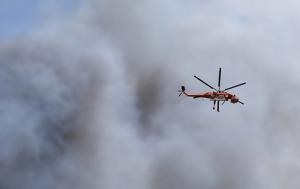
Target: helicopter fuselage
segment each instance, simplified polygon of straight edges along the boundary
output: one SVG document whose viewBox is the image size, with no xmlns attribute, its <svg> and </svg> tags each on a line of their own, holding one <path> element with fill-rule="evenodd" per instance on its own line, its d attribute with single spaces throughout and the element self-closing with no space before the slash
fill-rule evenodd
<svg viewBox="0 0 300 189">
<path fill-rule="evenodd" d="M 206 98 L 211 100 L 212 101 L 229 101 L 229 100 L 233 103 L 237 103 L 239 100 L 237 96 L 233 94 L 221 91 L 222 92 L 214 92 L 215 91 L 211 92 L 199 93 L 191 94 L 184 92 L 186 96 L 189 96 L 195 98 Z"/>
</svg>

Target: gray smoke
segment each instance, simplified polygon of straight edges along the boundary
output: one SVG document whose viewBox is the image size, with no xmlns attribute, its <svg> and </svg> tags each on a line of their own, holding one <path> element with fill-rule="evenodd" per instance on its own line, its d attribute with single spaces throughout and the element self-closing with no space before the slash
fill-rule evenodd
<svg viewBox="0 0 300 189">
<path fill-rule="evenodd" d="M 63 19 L 56 17 L 65 13 L 53 11 L 54 18 L 48 17 L 32 34 L 1 43 L 0 48 L 0 143 L 0 188 L 11 189 L 46 189 L 50 188 L 67 189 L 118 189 L 183 189 L 266 189 L 299 189 L 300 163 L 298 116 L 300 110 L 297 95 L 300 90 L 298 73 L 300 16 L 298 1 L 238 1 L 226 0 L 220 1 L 146 0 L 89 0 L 82 2 L 78 10 Z M 232 91 L 237 94 L 246 105 L 233 105 L 228 103 L 221 107 L 221 113 L 212 112 L 212 102 L 178 97 L 175 91 L 184 84 L 188 91 L 208 91 L 206 87 L 192 77 L 194 73 L 215 86 L 217 82 L 217 70 L 219 66 L 223 68 L 222 86 L 227 87 L 247 80 L 247 85 Z"/>
</svg>

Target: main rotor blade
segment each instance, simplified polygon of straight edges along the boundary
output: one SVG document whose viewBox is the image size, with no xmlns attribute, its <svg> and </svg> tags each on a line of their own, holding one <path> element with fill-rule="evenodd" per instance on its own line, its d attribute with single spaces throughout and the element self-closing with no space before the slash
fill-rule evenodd
<svg viewBox="0 0 300 189">
<path fill-rule="evenodd" d="M 240 104 L 244 105 L 244 103 L 240 101 L 238 101 Z"/>
<path fill-rule="evenodd" d="M 219 113 L 220 107 L 220 101 L 217 101 L 217 110 Z"/>
<path fill-rule="evenodd" d="M 221 79 L 221 68 L 219 68 L 219 75 L 218 84 L 219 90 L 220 92 Z"/>
<path fill-rule="evenodd" d="M 238 87 L 247 83 L 246 82 L 239 84 L 225 89 L 222 91 L 224 91 L 234 88 Z"/>
<path fill-rule="evenodd" d="M 194 75 L 194 77 L 206 85 L 210 88 L 215 90 L 218 91 L 218 90 L 213 87 L 202 80 L 201 79 Z"/>
</svg>

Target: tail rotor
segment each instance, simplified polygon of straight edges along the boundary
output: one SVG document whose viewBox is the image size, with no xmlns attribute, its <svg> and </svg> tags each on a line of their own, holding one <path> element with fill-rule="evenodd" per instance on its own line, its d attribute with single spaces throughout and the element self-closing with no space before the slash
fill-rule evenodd
<svg viewBox="0 0 300 189">
<path fill-rule="evenodd" d="M 179 94 L 180 97 L 185 91 L 185 86 L 181 86 L 181 90 L 178 90 Z"/>
</svg>

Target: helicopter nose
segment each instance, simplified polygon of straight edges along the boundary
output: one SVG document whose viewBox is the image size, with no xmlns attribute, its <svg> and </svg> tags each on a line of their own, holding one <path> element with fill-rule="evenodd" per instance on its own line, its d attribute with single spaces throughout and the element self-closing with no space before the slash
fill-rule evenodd
<svg viewBox="0 0 300 189">
<path fill-rule="evenodd" d="M 239 102 L 239 97 L 238 99 L 235 95 L 233 98 L 232 96 L 231 103 L 235 103 Z"/>
</svg>

